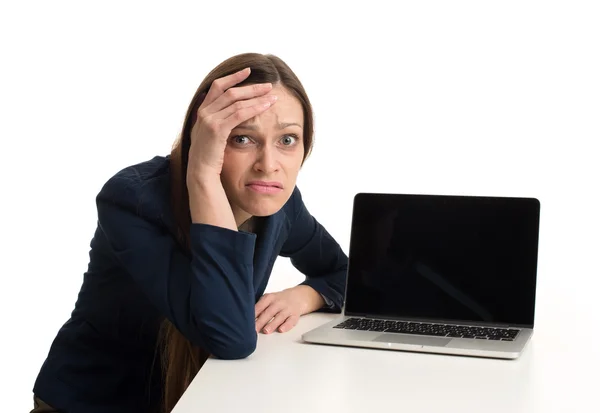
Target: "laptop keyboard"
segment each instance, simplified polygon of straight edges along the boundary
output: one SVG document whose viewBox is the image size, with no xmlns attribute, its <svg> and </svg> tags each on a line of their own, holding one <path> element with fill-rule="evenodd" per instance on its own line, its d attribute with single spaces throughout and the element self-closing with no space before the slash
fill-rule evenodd
<svg viewBox="0 0 600 413">
<path fill-rule="evenodd" d="M 384 332 L 444 337 L 481 339 L 505 341 L 513 341 L 516 337 L 519 331 L 518 329 L 508 328 L 498 328 L 474 326 L 462 326 L 446 324 L 418 322 L 410 322 L 361 318 L 350 318 L 333 327 L 343 329 Z"/>
</svg>

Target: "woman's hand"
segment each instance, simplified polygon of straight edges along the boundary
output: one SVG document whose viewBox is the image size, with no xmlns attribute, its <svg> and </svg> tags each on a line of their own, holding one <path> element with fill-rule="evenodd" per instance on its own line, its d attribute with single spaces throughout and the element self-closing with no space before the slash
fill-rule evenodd
<svg viewBox="0 0 600 413">
<path fill-rule="evenodd" d="M 268 334 L 275 331 L 284 332 L 288 331 L 295 326 L 302 315 L 315 311 L 320 308 L 325 304 L 324 300 L 320 294 L 311 287 L 306 285 L 300 285 L 279 292 L 264 294 L 255 305 L 256 331 Z"/>
<path fill-rule="evenodd" d="M 191 143 L 187 174 L 188 181 L 219 178 L 222 169 L 224 154 L 231 130 L 243 122 L 267 110 L 276 100 L 276 95 L 264 96 L 273 89 L 271 83 L 258 84 L 234 88 L 232 87 L 248 77 L 251 69 L 247 68 L 241 71 L 214 81 L 197 112 L 197 118 L 191 132 Z"/>
</svg>

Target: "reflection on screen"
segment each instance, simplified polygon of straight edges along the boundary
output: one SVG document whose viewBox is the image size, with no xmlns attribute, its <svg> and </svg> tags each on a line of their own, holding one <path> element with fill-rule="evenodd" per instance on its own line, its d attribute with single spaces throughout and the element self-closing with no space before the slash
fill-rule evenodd
<svg viewBox="0 0 600 413">
<path fill-rule="evenodd" d="M 350 249 L 349 273 L 346 300 L 346 312 L 351 315 L 367 314 L 380 316 L 504 323 L 533 326 L 538 241 L 539 203 L 534 199 L 429 196 L 408 196 L 377 194 L 359 194 L 355 199 Z"/>
</svg>

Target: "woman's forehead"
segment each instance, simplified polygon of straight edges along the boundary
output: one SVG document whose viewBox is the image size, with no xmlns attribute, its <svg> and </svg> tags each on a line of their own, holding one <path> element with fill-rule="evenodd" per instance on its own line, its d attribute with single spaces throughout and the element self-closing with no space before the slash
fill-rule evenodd
<svg viewBox="0 0 600 413">
<path fill-rule="evenodd" d="M 303 128 L 304 113 L 302 106 L 297 98 L 286 90 L 280 87 L 274 87 L 270 94 L 275 94 L 278 98 L 277 102 L 268 109 L 260 114 L 242 123 L 238 127 L 245 127 L 249 129 L 256 129 L 269 128 L 282 129 L 288 127 Z"/>
</svg>

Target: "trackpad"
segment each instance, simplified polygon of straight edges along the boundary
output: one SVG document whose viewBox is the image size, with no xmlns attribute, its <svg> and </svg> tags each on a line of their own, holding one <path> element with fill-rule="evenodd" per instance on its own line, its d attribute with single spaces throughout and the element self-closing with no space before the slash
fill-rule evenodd
<svg viewBox="0 0 600 413">
<path fill-rule="evenodd" d="M 415 345 L 430 346 L 446 346 L 452 339 L 436 337 L 416 336 L 407 335 L 401 334 L 387 334 L 385 333 L 378 336 L 371 341 L 405 344 Z"/>
</svg>

